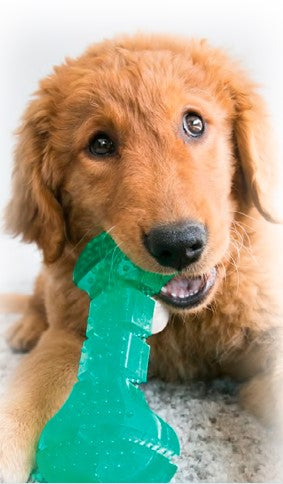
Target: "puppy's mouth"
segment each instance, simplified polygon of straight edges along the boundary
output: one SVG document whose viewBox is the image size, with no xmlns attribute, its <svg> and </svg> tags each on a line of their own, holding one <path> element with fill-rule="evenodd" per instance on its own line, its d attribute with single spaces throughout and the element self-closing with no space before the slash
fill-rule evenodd
<svg viewBox="0 0 283 484">
<path fill-rule="evenodd" d="M 215 266 L 210 272 L 199 276 L 189 277 L 178 275 L 171 279 L 161 290 L 157 297 L 161 300 L 170 305 L 182 309 L 187 309 L 196 307 L 204 302 L 215 283 L 217 278 L 217 270 Z"/>
</svg>

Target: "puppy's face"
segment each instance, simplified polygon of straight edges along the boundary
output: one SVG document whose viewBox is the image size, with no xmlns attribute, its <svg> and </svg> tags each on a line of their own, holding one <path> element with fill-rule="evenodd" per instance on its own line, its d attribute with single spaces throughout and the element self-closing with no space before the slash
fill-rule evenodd
<svg viewBox="0 0 283 484">
<path fill-rule="evenodd" d="M 33 179 L 30 197 L 31 213 L 20 216 L 12 203 L 12 225 L 29 240 L 36 240 L 51 263 L 58 255 L 58 247 L 64 247 L 66 238 L 74 244 L 91 238 L 103 230 L 108 231 L 132 261 L 146 270 L 178 274 L 161 292 L 159 297 L 177 311 L 198 309 L 211 300 L 221 275 L 221 269 L 229 251 L 230 229 L 239 200 L 241 172 L 245 171 L 246 181 L 253 180 L 252 195 L 259 210 L 266 215 L 261 201 L 260 184 L 254 173 L 257 153 L 253 153 L 253 165 L 250 151 L 256 147 L 250 125 L 261 113 L 254 113 L 251 104 L 251 86 L 236 73 L 222 54 L 198 42 L 189 47 L 156 37 L 152 39 L 138 38 L 118 43 L 106 43 L 91 49 L 80 58 L 56 69 L 55 74 L 41 83 L 40 98 L 27 111 L 22 138 L 17 154 L 19 165 L 26 152 L 36 149 L 24 175 Z M 21 179 L 17 176 L 18 191 Z M 35 199 L 38 206 L 32 207 Z M 27 217 L 30 221 L 28 232 Z"/>
<path fill-rule="evenodd" d="M 217 267 L 224 257 L 228 247 L 230 226 L 233 213 L 231 190 L 233 163 L 230 114 L 226 106 L 217 101 L 211 90 L 201 82 L 200 73 L 189 69 L 181 57 L 175 59 L 167 53 L 150 53 L 124 54 L 99 70 L 94 63 L 90 70 L 76 79 L 76 84 L 61 113 L 67 128 L 60 141 L 69 154 L 70 160 L 64 181 L 62 201 L 69 216 L 68 225 L 72 238 L 77 240 L 87 233 L 93 235 L 102 229 L 108 231 L 133 262 L 150 271 L 182 273 L 163 289 L 161 298 L 173 307 L 186 309 L 199 306 L 212 293 L 218 272 Z"/>
</svg>

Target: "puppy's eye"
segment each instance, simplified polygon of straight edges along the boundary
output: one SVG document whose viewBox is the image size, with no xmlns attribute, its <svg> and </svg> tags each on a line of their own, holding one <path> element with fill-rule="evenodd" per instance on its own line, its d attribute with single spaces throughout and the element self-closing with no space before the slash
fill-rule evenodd
<svg viewBox="0 0 283 484">
<path fill-rule="evenodd" d="M 191 137 L 200 137 L 203 133 L 205 128 L 205 124 L 201 116 L 193 112 L 189 112 L 184 115 L 183 120 L 183 128 L 186 134 Z"/>
<path fill-rule="evenodd" d="M 115 153 L 116 149 L 115 143 L 113 141 L 106 133 L 100 132 L 102 133 L 98 133 L 93 137 L 88 146 L 88 151 L 89 149 L 90 154 L 96 157 L 105 157 L 113 155 Z"/>
</svg>

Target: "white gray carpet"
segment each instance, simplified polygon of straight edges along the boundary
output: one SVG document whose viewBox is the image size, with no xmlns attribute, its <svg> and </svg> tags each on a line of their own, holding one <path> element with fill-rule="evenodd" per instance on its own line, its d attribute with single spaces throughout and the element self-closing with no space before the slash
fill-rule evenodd
<svg viewBox="0 0 283 484">
<path fill-rule="evenodd" d="M 167 384 L 157 381 L 150 382 L 145 387 L 146 395 L 151 408 L 173 426 L 179 437 L 181 444 L 181 456 L 178 462 L 179 469 L 174 479 L 175 483 L 184 482 L 283 482 L 283 448 L 273 441 L 272 436 L 253 419 L 239 408 L 235 394 L 236 388 L 231 382 L 218 380 L 208 385 L 201 382 L 184 386 L 180 385 Z M 20 360 L 21 356 L 13 354 L 6 345 L 3 334 L 16 316 L 0 316 L 0 393 L 5 392 L 5 384 L 10 373 Z"/>
</svg>

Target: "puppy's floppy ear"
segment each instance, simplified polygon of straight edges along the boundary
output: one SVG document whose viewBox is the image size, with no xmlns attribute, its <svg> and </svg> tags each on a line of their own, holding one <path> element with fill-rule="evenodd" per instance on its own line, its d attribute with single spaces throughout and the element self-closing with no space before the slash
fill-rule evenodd
<svg viewBox="0 0 283 484">
<path fill-rule="evenodd" d="M 236 100 L 236 110 L 234 130 L 234 134 L 236 146 L 236 155 L 239 159 L 248 189 L 253 202 L 258 210 L 266 220 L 277 223 L 282 222 L 282 211 L 280 205 L 279 198 L 281 191 L 279 185 L 279 167 L 277 158 L 275 155 L 274 143 L 268 116 L 263 100 L 255 91 L 253 86 L 249 86 L 247 89 L 237 90 L 233 93 Z"/>
<path fill-rule="evenodd" d="M 31 102 L 26 111 L 20 128 L 18 132 L 19 140 L 16 148 L 14 165 L 12 195 L 11 200 L 6 209 L 6 228 L 14 235 L 22 235 L 23 240 L 27 242 L 35 242 L 43 250 L 44 260 L 47 264 L 53 262 L 61 255 L 64 246 L 65 238 L 64 221 L 61 207 L 55 197 L 56 190 L 55 155 L 50 144 L 50 131 L 51 117 L 53 113 L 53 100 L 50 89 L 42 88 L 35 99 Z"/>
</svg>

